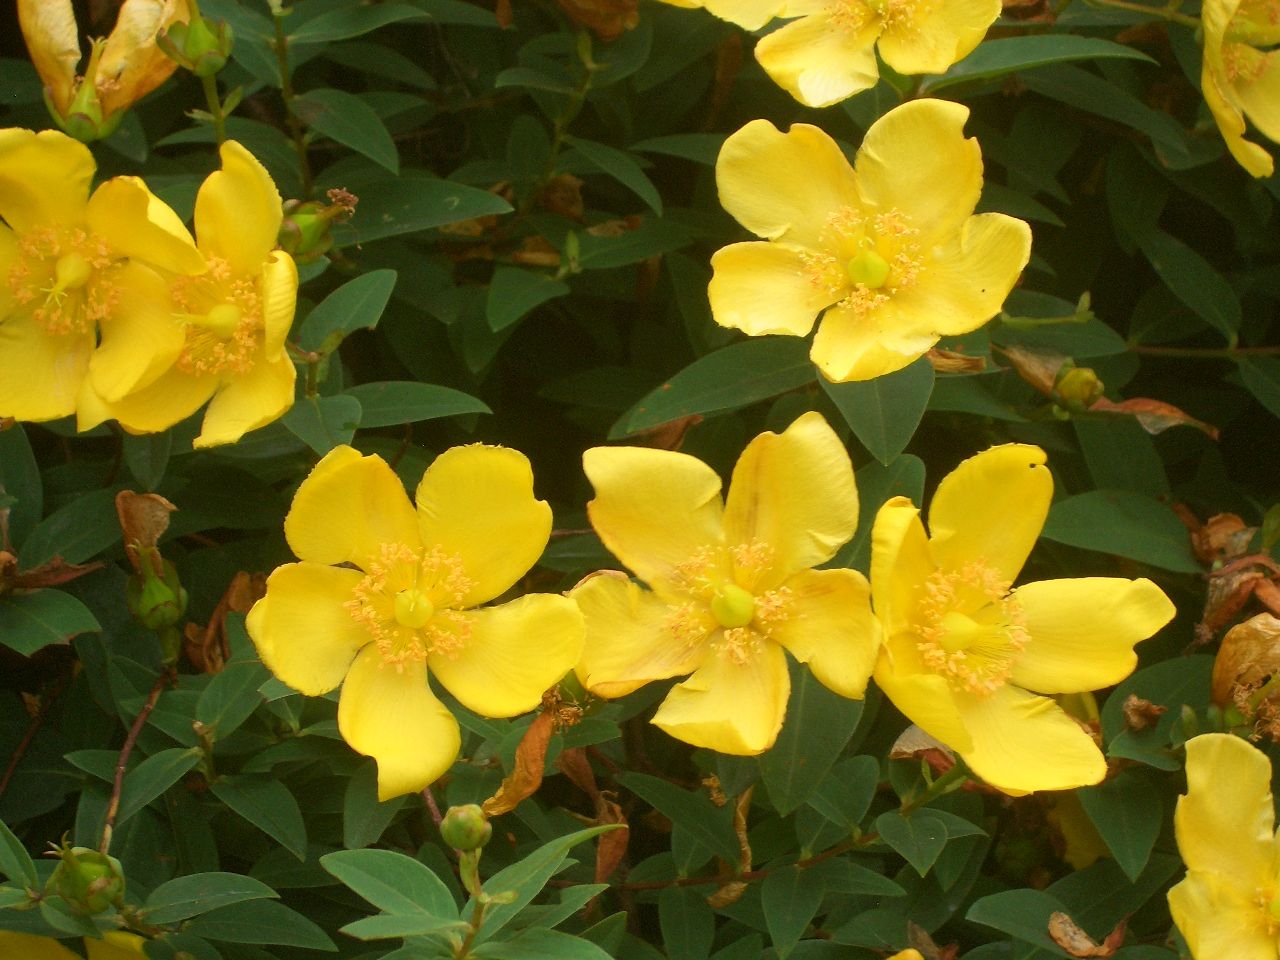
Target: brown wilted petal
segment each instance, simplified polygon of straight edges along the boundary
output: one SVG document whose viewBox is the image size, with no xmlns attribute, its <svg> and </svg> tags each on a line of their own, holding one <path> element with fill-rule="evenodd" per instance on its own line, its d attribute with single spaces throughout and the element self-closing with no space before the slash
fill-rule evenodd
<svg viewBox="0 0 1280 960">
<path fill-rule="evenodd" d="M 1016 346 L 997 348 L 1018 374 L 1039 392 L 1047 396 L 1053 395 L 1058 376 L 1064 366 L 1070 362 L 1065 355 L 1039 352 Z"/>
<path fill-rule="evenodd" d="M 1191 416 L 1173 405 L 1148 398 L 1133 398 L 1114 403 L 1104 397 L 1096 400 L 1089 408 L 1091 412 L 1102 412 L 1122 414 L 1134 417 L 1146 432 L 1154 435 L 1176 426 L 1190 426 L 1200 430 L 1215 440 L 1219 438 L 1219 430 L 1214 426 Z"/>
<path fill-rule="evenodd" d="M 1122 921 L 1105 939 L 1101 945 L 1097 943 L 1067 914 L 1060 912 L 1053 912 L 1048 923 L 1048 932 L 1051 938 L 1065 951 L 1071 956 L 1077 958 L 1108 958 L 1113 956 L 1123 942 L 1127 921 Z"/>
<path fill-rule="evenodd" d="M 1167 711 L 1167 707 L 1152 702 L 1139 697 L 1135 694 L 1129 694 L 1122 705 L 1122 713 L 1126 729 L 1137 731 L 1145 729 L 1155 724 L 1162 715 Z"/>
<path fill-rule="evenodd" d="M 981 356 L 972 356 L 958 352 L 937 348 L 930 349 L 926 356 L 935 371 L 946 373 L 978 373 L 987 369 L 986 358 Z"/>
<path fill-rule="evenodd" d="M 1280 677 L 1280 619 L 1269 613 L 1261 613 L 1233 627 L 1224 637 L 1215 660 L 1212 678 L 1212 698 L 1221 706 L 1233 703 L 1240 705 L 1242 693 L 1245 699 L 1271 677 Z"/>
<path fill-rule="evenodd" d="M 154 549 L 169 524 L 169 514 L 178 508 L 162 496 L 152 493 L 137 494 L 128 490 L 117 493 L 115 503 L 127 553 L 134 570 L 141 573 L 140 549 Z M 158 553 L 152 553 L 151 559 L 156 575 L 163 576 L 163 563 Z"/>
<path fill-rule="evenodd" d="M 483 802 L 482 808 L 489 817 L 497 816 L 511 811 L 522 801 L 536 792 L 542 782 L 545 760 L 550 738 L 555 730 L 556 710 L 552 707 L 543 710 L 534 720 L 523 736 L 516 752 L 513 770 L 502 782 L 495 794 Z"/>
</svg>

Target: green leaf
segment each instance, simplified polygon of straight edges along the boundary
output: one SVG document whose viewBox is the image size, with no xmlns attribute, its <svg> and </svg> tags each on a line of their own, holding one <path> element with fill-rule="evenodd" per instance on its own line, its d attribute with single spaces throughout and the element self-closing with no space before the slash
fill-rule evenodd
<svg viewBox="0 0 1280 960">
<path fill-rule="evenodd" d="M 671 220 L 645 215 L 637 228 L 625 230 L 617 235 L 596 236 L 589 233 L 577 234 L 580 249 L 578 263 L 582 270 L 603 270 L 629 265 L 682 248 L 693 242 L 694 236 L 689 229 Z"/>
<path fill-rule="evenodd" d="M 1161 828 L 1164 815 L 1163 792 L 1153 780 L 1139 769 L 1127 771 L 1097 786 L 1080 789 L 1077 794 L 1085 811 L 1120 867 L 1132 882 L 1136 882 L 1146 866 Z"/>
<path fill-rule="evenodd" d="M 412 0 L 413 5 L 425 11 L 436 23 L 483 27 L 493 29 L 499 28 L 500 25 L 493 11 L 461 0 Z"/>
<path fill-rule="evenodd" d="M 149 895 L 143 907 L 146 922 L 153 924 L 170 924 L 235 903 L 256 899 L 276 898 L 280 895 L 264 883 L 244 875 L 221 872 L 209 872 L 179 877 L 163 883 Z"/>
<path fill-rule="evenodd" d="M 454 931 L 462 933 L 469 929 L 469 924 L 455 918 L 438 917 L 421 911 L 413 914 L 381 914 L 357 920 L 342 927 L 341 932 L 349 936 L 366 941 L 371 940 L 432 935 Z"/>
<path fill-rule="evenodd" d="M 308 91 L 293 98 L 292 111 L 313 130 L 367 157 L 393 174 L 399 174 L 399 158 L 394 140 L 376 111 L 360 97 L 341 90 L 322 88 Z"/>
<path fill-rule="evenodd" d="M 1229 339 L 1233 341 L 1243 319 L 1239 296 L 1223 276 L 1197 252 L 1179 240 L 1160 230 L 1150 230 L 1138 238 L 1140 248 L 1164 283 L 1185 305 Z"/>
<path fill-rule="evenodd" d="M 210 785 L 211 792 L 233 811 L 287 848 L 300 860 L 305 859 L 307 846 L 306 829 L 297 800 L 284 784 L 276 780 L 244 775 L 223 775 Z"/>
<path fill-rule="evenodd" d="M 196 707 L 196 720 L 212 731 L 211 735 L 216 739 L 224 739 L 238 728 L 264 700 L 258 689 L 270 675 L 262 665 L 254 661 L 230 662 L 215 675 L 201 694 Z"/>
<path fill-rule="evenodd" d="M 131 474 L 146 491 L 154 491 L 159 485 L 164 476 L 169 460 L 172 443 L 172 433 L 168 430 L 159 433 L 137 436 L 125 434 L 122 441 L 122 451 L 124 460 Z"/>
<path fill-rule="evenodd" d="M 360 36 L 389 24 L 418 19 L 427 19 L 427 12 L 396 2 L 371 6 L 365 5 L 343 7 L 315 17 L 303 24 L 287 38 L 291 47 L 309 43 L 325 43 Z"/>
<path fill-rule="evenodd" d="M 641 399 L 610 428 L 609 439 L 617 439 L 643 431 L 691 414 L 710 414 L 738 408 L 813 383 L 816 373 L 808 357 L 808 345 L 803 339 L 790 337 L 759 337 L 733 344 L 700 358 Z"/>
<path fill-rule="evenodd" d="M 1269 358 L 1243 358 L 1238 361 L 1239 374 L 1244 385 L 1262 405 L 1274 415 L 1280 418 L 1280 360 Z"/>
<path fill-rule="evenodd" d="M 358 213 L 349 224 L 341 225 L 333 230 L 336 245 L 343 247 L 409 233 L 413 233 L 465 220 L 511 212 L 512 208 L 505 200 L 488 191 L 430 177 L 422 172 L 405 170 L 399 178 L 376 181 L 361 189 Z"/>
<path fill-rule="evenodd" d="M 832 692 L 819 682 L 808 668 L 796 664 L 792 669 L 792 688 L 782 729 L 774 746 L 759 758 L 761 775 L 770 799 L 779 814 L 785 816 L 803 804 L 822 782 L 854 732 L 862 715 L 863 701 L 847 699 Z"/>
<path fill-rule="evenodd" d="M 884 842 L 905 858 L 920 875 L 924 876 L 936 861 L 948 840 L 964 836 L 982 835 L 982 830 L 960 817 L 939 809 L 923 808 L 905 814 L 893 809 L 882 814 L 875 820 L 875 828 Z"/>
<path fill-rule="evenodd" d="M 1181 706 L 1186 705 L 1200 713 L 1208 707 L 1214 658 L 1205 654 L 1165 660 L 1139 670 L 1120 683 L 1108 697 L 1101 711 L 1102 732 L 1109 756 L 1130 759 L 1167 771 L 1176 771 L 1182 768 L 1181 753 L 1170 748 L 1171 737 L 1177 735 L 1180 743 Z M 1142 730 L 1130 730 L 1124 722 L 1123 703 L 1131 694 L 1167 709 L 1154 725 Z"/>
<path fill-rule="evenodd" d="M 611 960 L 611 955 L 589 940 L 558 931 L 535 927 L 522 931 L 509 941 L 484 943 L 472 953 L 475 957 L 497 960 Z"/>
<path fill-rule="evenodd" d="M 59 556 L 68 563 L 81 563 L 92 558 L 120 540 L 120 528 L 114 504 L 117 488 L 105 488 L 83 493 L 47 517 L 35 527 L 22 545 L 18 555 L 20 569 L 33 569 Z"/>
<path fill-rule="evenodd" d="M 643 200 L 659 217 L 663 214 L 661 198 L 656 188 L 637 162 L 626 152 L 607 145 L 573 136 L 565 136 L 564 141 L 575 149 L 592 164 L 628 188 Z"/>
<path fill-rule="evenodd" d="M 176 747 L 158 752 L 148 757 L 127 773 L 123 780 L 119 809 L 115 824 L 117 829 L 133 815 L 156 799 L 199 763 L 201 756 L 199 749 Z"/>
<path fill-rule="evenodd" d="M 299 329 L 298 338 L 299 346 L 306 351 L 332 351 L 342 339 L 359 329 L 372 329 L 378 324 L 397 282 L 397 271 L 389 269 L 378 269 L 362 275 L 346 283 L 331 293 L 309 313 Z"/>
<path fill-rule="evenodd" d="M 385 912 L 402 915 L 424 914 L 451 919 L 457 917 L 457 906 L 447 886 L 422 862 L 396 851 L 376 849 L 361 849 L 333 852 L 320 858 L 321 867 L 376 907 Z"/>
<path fill-rule="evenodd" d="M 298 947 L 336 953 L 336 947 L 320 927 L 304 916 L 278 902 L 270 900 L 252 900 L 223 907 L 192 919 L 183 929 L 187 932 L 210 940 L 252 944 L 269 944 Z"/>
<path fill-rule="evenodd" d="M 965 916 L 967 920 L 997 929 L 1025 942 L 1030 943 L 1057 956 L 1068 957 L 1067 953 L 1047 934 L 1050 915 L 1056 912 L 1069 913 L 1066 907 L 1048 893 L 1031 889 L 1015 889 L 983 897 L 974 903 Z"/>
<path fill-rule="evenodd" d="M 617 776 L 617 782 L 641 798 L 674 823 L 682 826 L 701 843 L 718 856 L 730 863 L 737 863 L 740 856 L 740 848 L 731 823 L 731 808 L 717 808 L 708 797 L 681 789 L 665 780 L 645 774 L 630 772 Z"/>
<path fill-rule="evenodd" d="M 40 472 L 24 428 L 18 423 L 8 429 L 0 430 L 0 491 L 16 498 L 16 506 L 9 507 L 8 519 L 10 539 L 20 547 L 29 533 L 39 523 L 43 508 L 43 490 Z"/>
<path fill-rule="evenodd" d="M 362 410 L 359 400 L 347 394 L 329 396 L 304 398 L 296 402 L 283 416 L 282 422 L 286 428 L 322 457 L 338 445 L 350 443 L 361 420 Z"/>
<path fill-rule="evenodd" d="M 30 592 L 16 592 L 0 596 L 0 643 L 24 656 L 28 656 L 49 645 L 67 643 L 76 636 L 88 632 L 100 632 L 102 628 L 89 609 L 75 597 L 55 589 L 44 589 Z"/>
<path fill-rule="evenodd" d="M 880 764 L 874 757 L 862 755 L 840 759 L 833 765 L 816 790 L 807 800 L 808 804 L 833 823 L 839 823 L 851 830 L 859 825 L 869 809 L 879 784 L 880 774 Z"/>
<path fill-rule="evenodd" d="M 696 133 L 660 136 L 647 139 L 632 145 L 631 150 L 641 152 L 648 152 L 684 158 L 708 166 L 713 166 L 726 138 L 724 134 Z"/>
<path fill-rule="evenodd" d="M 667 956 L 671 960 L 704 960 L 709 955 L 715 932 L 715 918 L 702 893 L 685 887 L 669 886 L 661 891 L 658 902 L 659 924 Z"/>
<path fill-rule="evenodd" d="M 361 406 L 360 428 L 370 428 L 391 426 L 465 414 L 491 413 L 490 408 L 479 400 L 460 391 L 445 387 L 411 381 L 383 381 L 354 386 L 347 389 L 343 395 L 356 398 Z"/>
<path fill-rule="evenodd" d="M 906 368 L 868 381 L 841 383 L 832 383 L 819 377 L 819 383 L 838 408 L 855 435 L 880 463 L 887 465 L 903 451 L 913 435 L 927 407 L 934 383 L 934 370 L 927 358 L 921 357 Z"/>
<path fill-rule="evenodd" d="M 512 87 L 537 90 L 568 96 L 574 95 L 575 91 L 572 85 L 565 79 L 550 76 L 540 71 L 527 67 L 518 66 L 504 69 L 494 77 L 494 89 L 499 89 Z"/>
<path fill-rule="evenodd" d="M 4 822 L 0 820 L 0 872 L 16 883 L 32 887 L 37 885 L 38 878 L 34 863 L 22 843 Z"/>
<path fill-rule="evenodd" d="M 1076 495 L 1053 504 L 1043 534 L 1045 538 L 1069 545 L 1125 557 L 1165 569 L 1185 573 L 1200 573 L 1202 569 L 1192 552 L 1187 530 L 1168 506 L 1152 497 L 1131 491 L 1099 490 Z"/>
<path fill-rule="evenodd" d="M 500 331 L 518 321 L 540 305 L 550 300 L 570 293 L 570 286 L 546 274 L 519 268 L 500 265 L 496 267 L 488 289 L 486 304 L 486 319 L 491 331 Z"/>
<path fill-rule="evenodd" d="M 963 82 L 992 79 L 1016 72 L 1054 64 L 1079 60 L 1092 61 L 1109 58 L 1131 59 L 1154 62 L 1150 57 L 1131 47 L 1105 40 L 1062 33 L 991 39 L 984 41 L 971 53 L 940 76 L 926 78 L 921 86 L 922 92 L 931 92 Z"/>
<path fill-rule="evenodd" d="M 359 849 L 375 843 L 403 806 L 407 797 L 401 796 L 380 803 L 377 798 L 377 770 L 375 762 L 369 761 L 361 765 L 347 782 L 343 807 L 343 845 L 349 849 Z"/>
<path fill-rule="evenodd" d="M 761 903 L 768 931 L 779 960 L 784 960 L 789 955 L 816 914 L 826 892 L 824 871 L 810 869 L 802 870 L 792 864 L 771 871 L 762 884 Z"/>
</svg>

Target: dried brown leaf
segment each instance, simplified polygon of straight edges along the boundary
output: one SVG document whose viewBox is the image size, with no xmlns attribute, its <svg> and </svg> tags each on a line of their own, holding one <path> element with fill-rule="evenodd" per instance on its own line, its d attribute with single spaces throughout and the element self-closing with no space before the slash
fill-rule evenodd
<svg viewBox="0 0 1280 960">
<path fill-rule="evenodd" d="M 1104 397 L 1097 400 L 1089 407 L 1090 411 L 1121 414 L 1134 417 L 1146 432 L 1154 435 L 1176 426 L 1189 426 L 1200 430 L 1215 440 L 1219 438 L 1219 430 L 1214 426 L 1191 416 L 1175 406 L 1164 402 L 1148 398 L 1133 398 L 1114 403 Z"/>
<path fill-rule="evenodd" d="M 1211 691 L 1214 701 L 1220 705 L 1235 702 L 1238 690 L 1256 688 L 1270 677 L 1280 675 L 1280 619 L 1268 613 L 1261 613 L 1233 627 L 1224 637 L 1214 662 Z"/>
<path fill-rule="evenodd" d="M 550 738 L 555 730 L 555 708 L 548 708 L 539 713 L 526 731 L 517 748 L 512 772 L 503 780 L 495 794 L 483 802 L 482 807 L 486 815 L 493 817 L 509 812 L 538 789 L 542 781 L 546 754 Z"/>
<path fill-rule="evenodd" d="M 1154 725 L 1167 710 L 1166 706 L 1156 704 L 1130 693 L 1121 706 L 1125 728 L 1134 731 L 1142 730 Z"/>
<path fill-rule="evenodd" d="M 1051 938 L 1065 951 L 1071 956 L 1077 958 L 1109 958 L 1116 953 L 1124 939 L 1127 921 L 1123 919 L 1105 939 L 1101 945 L 1096 942 L 1067 914 L 1060 912 L 1053 912 L 1048 923 L 1048 932 Z"/>
</svg>

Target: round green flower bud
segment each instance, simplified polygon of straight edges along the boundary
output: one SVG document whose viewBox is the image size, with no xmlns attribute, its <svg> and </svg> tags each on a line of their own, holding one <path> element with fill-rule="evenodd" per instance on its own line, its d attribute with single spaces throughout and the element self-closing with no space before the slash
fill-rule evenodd
<svg viewBox="0 0 1280 960">
<path fill-rule="evenodd" d="M 466 852 L 481 849 L 488 841 L 492 833 L 492 827 L 486 815 L 480 806 L 474 803 L 461 806 L 450 807 L 446 812 L 440 825 L 441 836 L 448 845 L 457 850 Z"/>
<path fill-rule="evenodd" d="M 115 858 L 86 847 L 64 846 L 56 848 L 60 861 L 46 884 L 46 895 L 56 894 L 72 905 L 90 914 L 97 914 L 122 904 L 125 887 L 125 880 L 121 863 Z"/>
</svg>

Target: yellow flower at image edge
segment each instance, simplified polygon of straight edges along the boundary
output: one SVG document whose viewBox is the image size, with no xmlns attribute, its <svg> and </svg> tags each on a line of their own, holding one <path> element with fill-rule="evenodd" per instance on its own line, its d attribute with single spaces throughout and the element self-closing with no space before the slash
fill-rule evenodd
<svg viewBox="0 0 1280 960">
<path fill-rule="evenodd" d="M 1245 741 L 1227 734 L 1204 734 L 1186 742 L 1187 793 L 1178 799 L 1174 820 L 1177 845 L 1189 872 L 1167 894 L 1173 921 L 1184 936 L 1195 960 L 1275 960 L 1280 953 L 1280 844 L 1275 833 L 1275 810 L 1271 790 L 1271 765 L 1266 755 Z"/>
<path fill-rule="evenodd" d="M 246 624 L 264 664 L 285 683 L 307 695 L 322 695 L 342 684 L 338 715 L 339 732 L 354 749 L 377 760 L 379 797 L 383 800 L 426 787 L 450 767 L 461 744 L 458 723 L 427 685 L 429 673 L 468 709 L 488 717 L 510 717 L 538 707 L 542 694 L 574 666 L 582 650 L 582 617 L 572 600 L 558 595 L 530 594 L 496 606 L 479 606 L 505 593 L 539 558 L 550 536 L 551 510 L 533 495 L 530 465 L 523 455 L 507 448 L 473 445 L 444 451 L 427 469 L 416 491 L 416 509 L 384 460 L 341 445 L 324 457 L 298 489 L 285 523 L 286 538 L 300 561 L 279 567 L 270 576 L 265 597 L 252 608 Z"/>
<path fill-rule="evenodd" d="M 80 960 L 79 956 L 59 941 L 49 937 L 5 931 L 0 931 L 0 956 L 6 960 Z M 86 937 L 83 942 L 89 960 L 138 960 L 145 957 L 143 946 L 146 941 L 141 936 L 123 931 L 110 931 L 100 940 Z"/>
<path fill-rule="evenodd" d="M 884 643 L 875 671 L 876 684 L 911 721 L 958 752 L 976 775 L 1009 794 L 1068 789 L 1100 782 L 1106 771 L 1105 759 L 1090 735 L 1046 694 L 1078 693 L 1113 685 L 1129 674 L 1137 663 L 1133 647 L 1168 622 L 1176 611 L 1166 595 L 1149 580 L 1094 577 L 1035 582 L 1011 589 L 1043 526 L 1054 488 L 1042 450 L 1035 446 L 1012 444 L 989 449 L 965 461 L 941 481 L 930 505 L 928 535 L 915 506 L 903 496 L 888 500 L 878 512 L 873 530 L 871 578 L 873 606 L 884 630 Z"/>
<path fill-rule="evenodd" d="M 1262 146 L 1244 139 L 1247 118 L 1271 141 L 1280 143 L 1280 49 L 1263 50 L 1280 42 L 1280 0 L 1205 0 L 1201 12 L 1204 48 L 1202 68 L 1202 92 L 1229 150 L 1238 163 L 1255 177 L 1270 177 L 1274 171 L 1274 157 Z"/>
<path fill-rule="evenodd" d="M 155 377 L 164 366 L 137 346 L 166 335 L 172 324 L 162 300 L 167 276 L 199 274 L 206 267 L 181 220 L 135 177 L 116 177 L 89 193 L 96 166 L 87 147 L 58 131 L 0 130 L 0 416 L 26 421 L 46 421 L 74 414 L 83 385 L 91 376 L 103 391 L 126 392 Z M 95 349 L 100 331 L 118 344 L 112 349 Z"/>
<path fill-rule="evenodd" d="M 1031 234 L 1026 222 L 998 213 L 973 214 L 983 185 L 981 150 L 976 141 L 962 136 L 969 110 L 959 104 L 927 99 L 908 102 L 881 117 L 868 130 L 852 168 L 832 138 L 816 127 L 798 123 L 782 134 L 765 120 L 753 120 L 726 140 L 715 167 L 721 203 L 742 225 L 764 240 L 731 244 L 713 255 L 709 298 L 715 322 L 753 335 L 780 334 L 805 336 L 822 313 L 810 356 L 830 381 L 866 380 L 904 368 L 927 351 L 942 337 L 971 332 L 997 313 L 1030 257 Z"/>
<path fill-rule="evenodd" d="M 584 686 L 598 696 L 620 697 L 651 681 L 690 675 L 670 691 L 652 721 L 675 738 L 730 754 L 755 755 L 772 746 L 782 724 L 791 688 L 784 649 L 808 666 L 823 684 L 846 697 L 862 697 L 876 655 L 879 631 L 870 613 L 868 584 L 860 573 L 847 569 L 810 569 L 831 559 L 853 533 L 858 511 L 852 467 L 844 447 L 821 415 L 808 412 L 781 434 L 763 433 L 749 444 L 735 467 L 726 501 L 721 502 L 721 479 L 709 466 L 687 454 L 646 448 L 600 447 L 586 451 L 583 465 L 597 496 L 587 505 L 591 523 L 609 550 L 649 586 L 646 590 L 618 572 L 593 575 L 570 591 L 586 617 L 587 641 L 577 672 Z"/>
<path fill-rule="evenodd" d="M 91 383 L 79 398 L 78 425 L 82 431 L 110 418 L 132 433 L 160 432 L 192 414 L 208 402 L 196 448 L 235 442 L 245 433 L 276 420 L 293 404 L 296 370 L 284 346 L 296 306 L 298 275 L 293 258 L 275 247 L 283 216 L 280 195 L 265 168 L 239 142 L 227 141 L 220 149 L 222 168 L 209 176 L 199 189 L 195 207 L 196 244 L 208 267 L 200 276 L 177 278 L 164 294 L 170 323 L 143 342 L 104 328 L 101 349 L 141 354 L 159 372 L 142 389 L 106 396 Z"/>
</svg>

